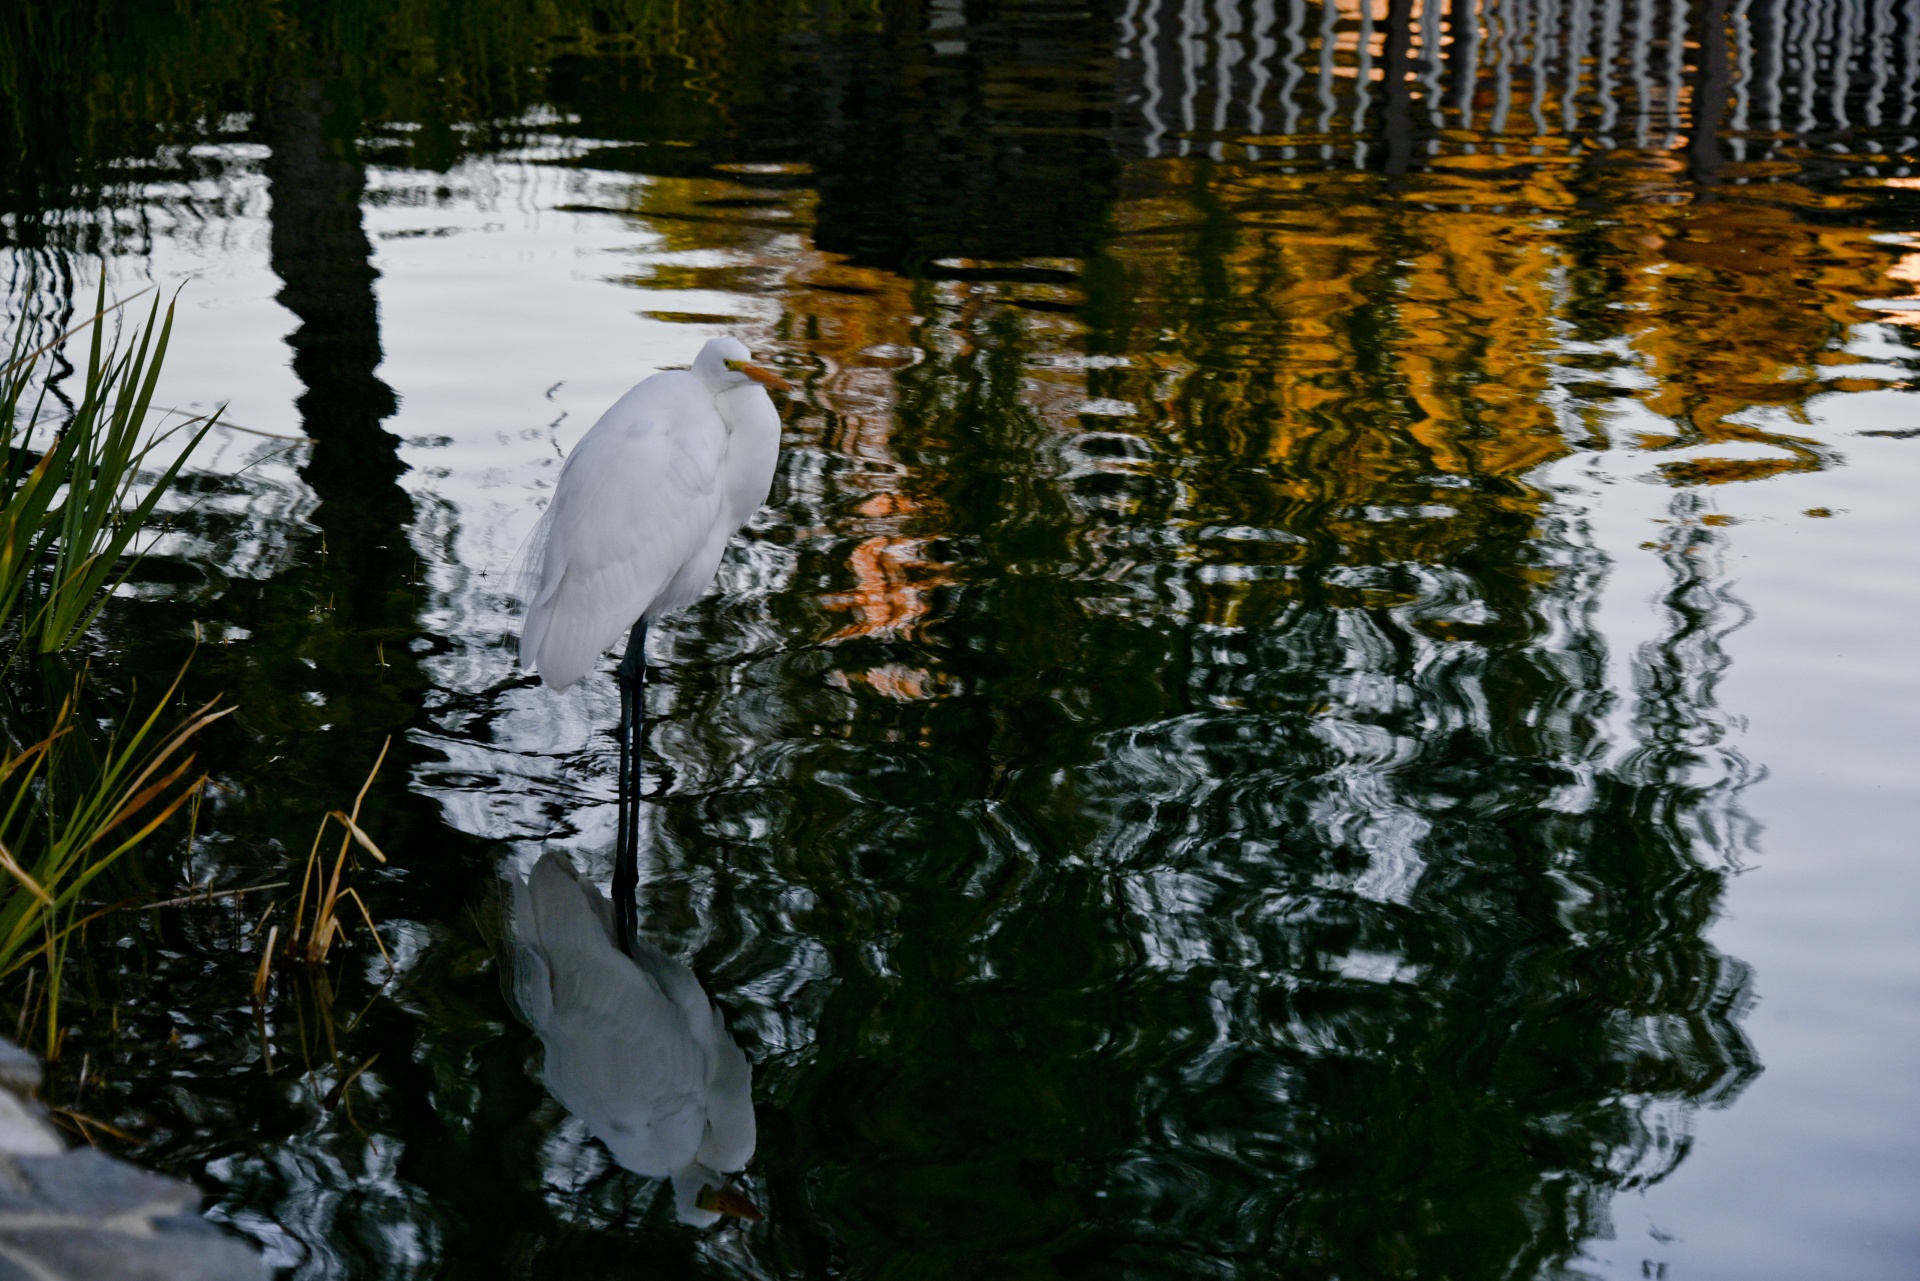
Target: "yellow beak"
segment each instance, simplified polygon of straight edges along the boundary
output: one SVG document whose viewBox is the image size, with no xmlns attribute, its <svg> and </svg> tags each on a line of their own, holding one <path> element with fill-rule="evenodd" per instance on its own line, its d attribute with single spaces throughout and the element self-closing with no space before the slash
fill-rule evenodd
<svg viewBox="0 0 1920 1281">
<path fill-rule="evenodd" d="M 763 1221 L 764 1215 L 745 1195 L 730 1185 L 718 1189 L 708 1186 L 703 1187 L 696 1198 L 696 1206 L 701 1210 L 754 1222 Z"/>
<path fill-rule="evenodd" d="M 791 384 L 773 372 L 762 367 L 754 365 L 742 360 L 726 361 L 728 366 L 744 374 L 755 381 L 770 388 L 782 391 L 791 391 Z"/>
</svg>

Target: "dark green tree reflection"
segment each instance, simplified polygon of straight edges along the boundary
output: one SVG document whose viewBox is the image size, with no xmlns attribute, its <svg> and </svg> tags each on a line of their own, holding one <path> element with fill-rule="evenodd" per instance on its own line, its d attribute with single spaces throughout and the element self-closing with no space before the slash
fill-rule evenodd
<svg viewBox="0 0 1920 1281">
<path fill-rule="evenodd" d="M 672 670 L 674 726 L 657 737 L 676 787 L 663 806 L 656 920 L 677 921 L 772 1059 L 762 1160 L 780 1258 L 840 1261 L 852 1275 L 1189 1275 L 1274 1266 L 1324 1276 L 1523 1277 L 1560 1267 L 1606 1225 L 1610 1194 L 1661 1176 L 1684 1154 L 1690 1110 L 1727 1101 L 1757 1068 L 1736 1026 L 1746 976 L 1702 937 L 1743 837 L 1735 801 L 1746 767 L 1719 739 L 1717 636 L 1740 616 L 1711 578 L 1714 531 L 1678 509 L 1664 638 L 1635 659 L 1632 690 L 1612 689 L 1592 612 L 1606 567 L 1574 516 L 1493 475 L 1452 487 L 1455 516 L 1376 515 L 1371 543 L 1341 529 L 1433 482 L 1430 458 L 1379 411 L 1402 400 L 1361 299 L 1346 318 L 1361 355 L 1298 462 L 1249 467 L 1297 424 L 1244 391 L 1257 369 L 1291 360 L 1285 341 L 1207 358 L 1160 431 L 1062 431 L 1033 410 L 1030 379 L 1051 340 L 1016 306 L 947 308 L 923 290 L 919 364 L 900 373 L 890 464 L 863 459 L 830 408 L 804 422 L 829 459 L 823 481 L 793 484 L 791 524 L 811 528 L 840 512 L 843 537 L 804 544 L 777 625 L 830 646 Z M 893 539 L 895 610 L 857 605 L 864 546 Z M 731 652 L 757 610 L 736 598 L 683 630 Z M 1342 452 L 1407 460 L 1369 476 L 1335 465 Z"/>
</svg>

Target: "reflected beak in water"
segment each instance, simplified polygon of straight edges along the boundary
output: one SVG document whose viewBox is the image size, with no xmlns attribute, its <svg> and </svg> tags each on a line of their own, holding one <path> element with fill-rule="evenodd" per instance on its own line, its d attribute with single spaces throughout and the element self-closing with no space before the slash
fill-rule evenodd
<svg viewBox="0 0 1920 1281">
<path fill-rule="evenodd" d="M 792 391 L 791 384 L 768 369 L 742 361 L 727 361 L 728 366 L 744 374 L 755 381 L 769 388 L 782 391 Z"/>
<path fill-rule="evenodd" d="M 718 1189 L 708 1186 L 702 1188 L 695 1202 L 697 1208 L 709 1212 L 742 1219 L 751 1222 L 761 1221 L 764 1217 L 761 1211 L 740 1191 L 730 1185 Z"/>
</svg>

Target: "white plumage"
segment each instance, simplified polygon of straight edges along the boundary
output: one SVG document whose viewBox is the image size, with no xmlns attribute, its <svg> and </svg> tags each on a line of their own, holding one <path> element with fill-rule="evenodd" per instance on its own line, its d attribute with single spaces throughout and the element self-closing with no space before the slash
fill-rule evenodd
<svg viewBox="0 0 1920 1281">
<path fill-rule="evenodd" d="M 548 1089 L 628 1170 L 672 1180 L 677 1214 L 685 1222 L 705 1227 L 728 1213 L 757 1219 L 758 1213 L 723 1177 L 745 1167 L 756 1144 L 749 1064 L 691 971 L 640 938 L 630 958 L 616 947 L 610 902 L 596 889 L 579 881 L 568 864 L 548 853 L 512 889 L 510 924 L 515 1001 L 544 1046 L 543 1079 Z"/>
<path fill-rule="evenodd" d="M 733 337 L 706 342 L 690 370 L 659 373 L 639 383 L 611 407 L 578 443 L 564 463 L 554 495 L 527 548 L 523 591 L 529 604 L 520 643 L 520 662 L 556 689 L 572 685 L 641 618 L 651 619 L 694 602 L 705 590 L 717 569 L 727 541 L 767 498 L 778 453 L 781 420 L 764 386 L 786 386 L 777 377 L 748 363 L 750 352 Z"/>
<path fill-rule="evenodd" d="M 631 389 L 590 429 L 564 462 L 553 499 L 526 548 L 521 663 L 561 690 L 585 675 L 600 654 L 630 634 L 621 668 L 620 815 L 614 882 L 617 908 L 549 855 L 513 891 L 515 999 L 544 1044 L 547 1088 L 630 1170 L 673 1180 L 677 1214 L 685 1222 L 706 1225 L 726 1213 L 758 1219 L 759 1213 L 722 1175 L 743 1168 L 755 1147 L 749 1068 L 693 974 L 636 936 L 639 804 L 645 621 L 693 602 L 713 579 L 728 539 L 766 499 L 777 458 L 781 422 L 764 386 L 786 387 L 775 375 L 751 365 L 746 347 L 730 337 L 706 342 L 689 371 L 660 373 Z"/>
</svg>

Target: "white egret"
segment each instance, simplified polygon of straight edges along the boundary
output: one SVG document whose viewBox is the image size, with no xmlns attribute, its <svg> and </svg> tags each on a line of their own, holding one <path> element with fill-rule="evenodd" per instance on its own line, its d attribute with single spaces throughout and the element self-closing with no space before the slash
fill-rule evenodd
<svg viewBox="0 0 1920 1281">
<path fill-rule="evenodd" d="M 662 372 L 640 382 L 603 414 L 565 459 L 553 497 L 526 547 L 523 594 L 529 603 L 520 641 L 520 662 L 557 690 L 574 684 L 624 633 L 629 639 L 617 673 L 621 692 L 619 807 L 614 894 L 621 945 L 632 933 L 637 871 L 637 826 L 630 811 L 638 793 L 647 621 L 691 603 L 703 593 L 717 571 L 726 543 L 767 498 L 778 453 L 781 420 L 765 388 L 788 388 L 778 376 L 750 363 L 750 351 L 734 337 L 719 337 L 706 342 L 689 370 Z"/>
<path fill-rule="evenodd" d="M 709 1226 L 724 1215 L 759 1220 L 761 1212 L 724 1177 L 745 1167 L 757 1145 L 749 1064 L 693 973 L 639 936 L 628 938 L 628 955 L 616 947 L 611 906 L 595 887 L 581 882 L 564 860 L 547 853 L 512 887 L 510 921 L 515 1002 L 544 1045 L 542 1077 L 551 1094 L 602 1142 L 620 1165 L 642 1175 L 672 1179 L 677 1217 L 694 1226 Z"/>
</svg>

